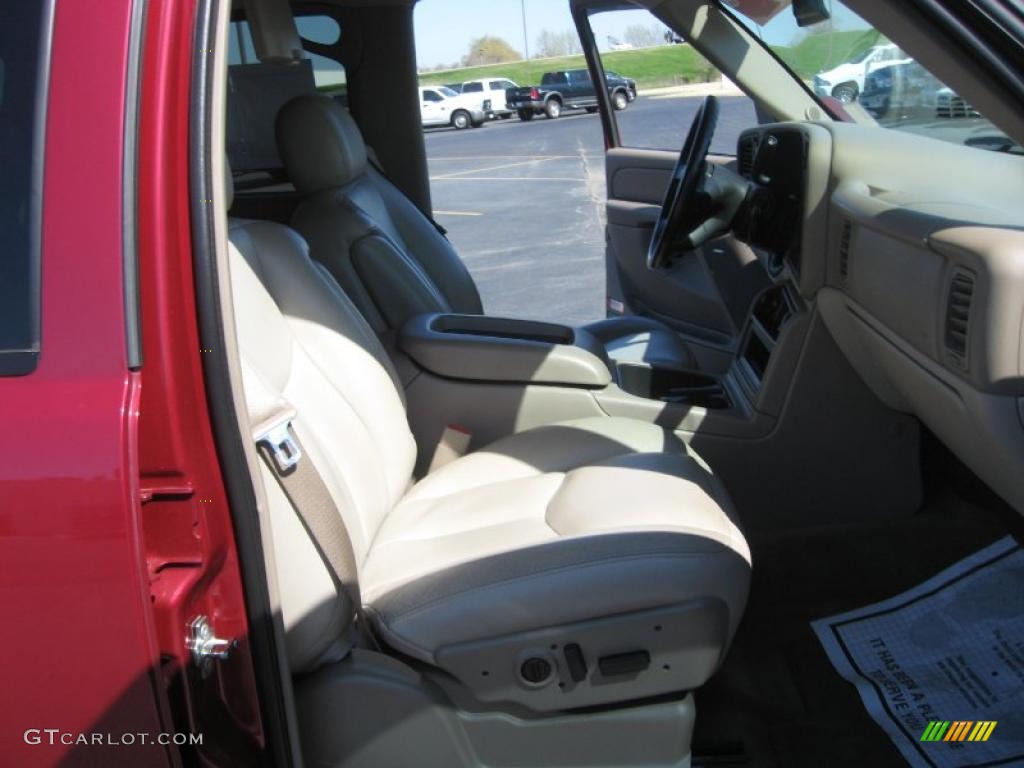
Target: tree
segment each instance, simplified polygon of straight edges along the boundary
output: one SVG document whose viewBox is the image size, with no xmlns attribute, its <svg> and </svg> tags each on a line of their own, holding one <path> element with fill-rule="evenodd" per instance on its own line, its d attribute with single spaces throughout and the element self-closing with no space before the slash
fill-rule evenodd
<svg viewBox="0 0 1024 768">
<path fill-rule="evenodd" d="M 536 52 L 538 57 L 551 57 L 571 55 L 581 53 L 582 49 L 577 35 L 570 30 L 555 32 L 545 29 L 538 36 L 536 42 Z"/>
<path fill-rule="evenodd" d="M 623 33 L 623 39 L 628 43 L 634 47 L 647 47 L 661 44 L 664 40 L 662 31 L 657 25 L 650 25 L 634 24 L 627 27 Z"/>
<path fill-rule="evenodd" d="M 501 38 L 489 35 L 485 35 L 471 41 L 468 52 L 461 61 L 462 66 L 472 66 L 522 60 L 522 54 L 515 50 L 508 42 Z"/>
</svg>

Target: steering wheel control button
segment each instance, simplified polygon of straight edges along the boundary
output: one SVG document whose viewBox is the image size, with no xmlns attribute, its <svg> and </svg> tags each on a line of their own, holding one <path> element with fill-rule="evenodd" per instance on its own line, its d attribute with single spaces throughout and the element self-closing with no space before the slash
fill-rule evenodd
<svg viewBox="0 0 1024 768">
<path fill-rule="evenodd" d="M 545 685 L 553 678 L 554 672 L 554 666 L 549 659 L 541 656 L 531 656 L 523 661 L 520 666 L 519 673 L 522 680 L 528 685 L 532 687 L 541 687 Z"/>
<path fill-rule="evenodd" d="M 587 678 L 587 668 L 584 656 L 581 647 L 577 642 L 564 646 L 563 652 L 571 680 L 576 684 Z"/>
<path fill-rule="evenodd" d="M 615 677 L 631 675 L 635 675 L 648 669 L 650 665 L 650 654 L 645 650 L 629 652 L 601 657 L 598 661 L 598 667 L 602 675 L 606 677 Z"/>
</svg>

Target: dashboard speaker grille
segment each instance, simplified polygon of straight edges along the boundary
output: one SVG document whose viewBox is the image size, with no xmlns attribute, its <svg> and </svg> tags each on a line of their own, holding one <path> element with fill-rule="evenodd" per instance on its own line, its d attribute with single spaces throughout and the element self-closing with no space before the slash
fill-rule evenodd
<svg viewBox="0 0 1024 768">
<path fill-rule="evenodd" d="M 952 362 L 961 368 L 967 370 L 969 349 L 968 349 L 970 314 L 975 284 L 975 275 L 965 270 L 957 270 L 952 278 L 948 295 L 945 328 L 945 348 Z"/>
<path fill-rule="evenodd" d="M 841 279 L 845 282 L 849 273 L 849 257 L 852 234 L 852 223 L 848 220 L 844 220 L 843 223 L 839 246 L 839 271 Z"/>
<path fill-rule="evenodd" d="M 757 134 L 751 136 L 743 137 L 740 141 L 738 150 L 739 160 L 739 167 L 741 175 L 750 179 L 753 169 L 754 162 L 760 142 L 760 138 Z"/>
</svg>

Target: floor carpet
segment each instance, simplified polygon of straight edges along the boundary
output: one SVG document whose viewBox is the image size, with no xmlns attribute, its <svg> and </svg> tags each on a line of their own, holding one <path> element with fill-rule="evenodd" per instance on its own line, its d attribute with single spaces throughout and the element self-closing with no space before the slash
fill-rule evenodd
<svg viewBox="0 0 1024 768">
<path fill-rule="evenodd" d="M 1021 518 L 985 492 L 955 490 L 945 481 L 933 485 L 927 502 L 917 515 L 889 522 L 754 534 L 750 539 L 754 559 L 752 583 L 747 609 L 725 665 L 697 694 L 698 721 L 695 736 L 695 765 L 783 766 L 787 768 L 819 768 L 823 766 L 899 766 L 905 764 L 887 736 L 868 716 L 853 686 L 837 675 L 811 628 L 810 621 L 883 600 L 912 587 L 959 560 L 1010 533 L 1024 540 Z"/>
</svg>

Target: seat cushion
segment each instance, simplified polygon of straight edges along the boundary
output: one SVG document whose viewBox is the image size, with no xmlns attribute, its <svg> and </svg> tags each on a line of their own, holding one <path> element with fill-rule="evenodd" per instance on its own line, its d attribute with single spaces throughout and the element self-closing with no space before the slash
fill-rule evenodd
<svg viewBox="0 0 1024 768">
<path fill-rule="evenodd" d="M 615 317 L 592 323 L 582 328 L 603 342 L 608 355 L 613 361 L 638 363 L 667 368 L 690 370 L 696 369 L 697 363 L 692 351 L 679 334 L 656 320 L 635 315 L 620 317 Z"/>
<path fill-rule="evenodd" d="M 361 572 L 363 598 L 382 635 L 394 648 L 433 664 L 435 651 L 451 644 L 707 598 L 722 600 L 728 610 L 730 638 L 745 604 L 750 570 L 750 552 L 733 518 L 732 506 L 718 479 L 676 437 L 654 425 L 628 420 L 601 417 L 549 425 L 505 438 L 445 466 L 416 484 L 383 523 Z"/>
</svg>

